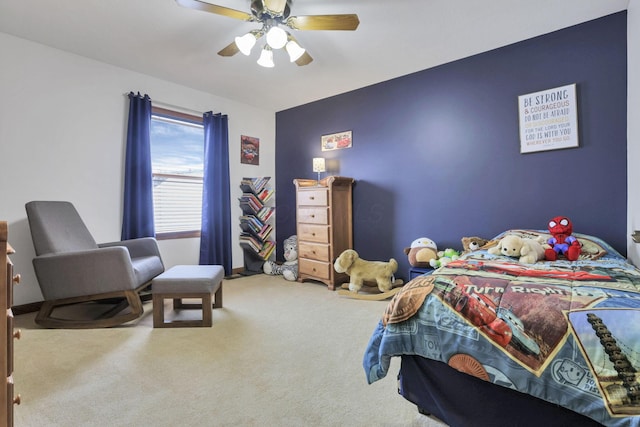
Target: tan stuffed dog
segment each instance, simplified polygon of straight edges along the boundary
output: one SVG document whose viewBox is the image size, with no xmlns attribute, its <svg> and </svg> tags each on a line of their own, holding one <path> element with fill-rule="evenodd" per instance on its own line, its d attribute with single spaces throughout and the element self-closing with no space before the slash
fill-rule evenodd
<svg viewBox="0 0 640 427">
<path fill-rule="evenodd" d="M 361 259 L 356 251 L 351 249 L 348 249 L 341 253 L 334 263 L 334 268 L 337 273 L 345 273 L 350 276 L 349 289 L 352 292 L 358 292 L 362 287 L 364 281 L 376 281 L 379 291 L 384 292 L 391 290 L 393 283 L 393 274 L 398 270 L 398 265 L 395 259 L 391 258 L 389 262 L 377 261 L 368 261 Z"/>
<path fill-rule="evenodd" d="M 498 245 L 489 249 L 488 252 L 492 254 L 500 254 L 512 257 L 519 257 L 519 262 L 531 264 L 536 262 L 545 258 L 544 254 L 545 248 L 539 241 L 527 238 L 523 238 L 513 235 L 507 235 L 501 239 Z"/>
</svg>

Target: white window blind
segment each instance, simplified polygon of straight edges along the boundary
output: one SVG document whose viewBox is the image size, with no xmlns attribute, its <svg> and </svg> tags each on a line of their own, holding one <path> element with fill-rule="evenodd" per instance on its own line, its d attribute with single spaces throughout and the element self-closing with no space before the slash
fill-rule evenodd
<svg viewBox="0 0 640 427">
<path fill-rule="evenodd" d="M 153 173 L 153 180 L 154 217 L 156 233 L 164 233 L 200 230 L 201 224 L 202 191 L 203 183 L 202 177 L 194 177 Z"/>
<path fill-rule="evenodd" d="M 180 113 L 163 110 L 161 114 L 152 114 L 151 127 L 151 146 L 153 177 L 153 193 L 155 229 L 157 237 L 188 237 L 199 234 L 201 226 L 201 219 L 204 159 L 204 134 L 201 118 L 186 116 Z"/>
</svg>

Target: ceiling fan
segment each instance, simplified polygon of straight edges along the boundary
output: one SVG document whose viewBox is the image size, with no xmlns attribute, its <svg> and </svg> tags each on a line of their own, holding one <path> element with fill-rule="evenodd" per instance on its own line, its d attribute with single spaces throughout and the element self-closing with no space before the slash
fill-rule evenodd
<svg viewBox="0 0 640 427">
<path fill-rule="evenodd" d="M 241 11 L 208 3 L 200 0 L 176 0 L 180 6 L 225 16 L 235 19 L 262 24 L 261 28 L 253 30 L 242 36 L 236 37 L 234 41 L 219 51 L 217 55 L 226 56 L 232 56 L 239 52 L 249 56 L 251 50 L 258 40 L 264 36 L 266 40 L 257 64 L 267 67 L 273 67 L 273 49 L 285 48 L 291 61 L 300 66 L 309 64 L 313 59 L 308 53 L 284 27 L 293 30 L 356 30 L 359 24 L 359 20 L 356 14 L 311 15 L 301 16 L 290 16 L 292 0 L 251 0 L 251 13 Z"/>
</svg>

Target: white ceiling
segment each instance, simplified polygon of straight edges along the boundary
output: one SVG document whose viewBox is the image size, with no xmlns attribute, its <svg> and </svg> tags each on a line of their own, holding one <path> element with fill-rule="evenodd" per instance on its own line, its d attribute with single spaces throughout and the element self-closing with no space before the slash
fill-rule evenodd
<svg viewBox="0 0 640 427">
<path fill-rule="evenodd" d="M 179 6 L 174 0 L 0 0 L 0 31 L 100 61 L 163 79 L 230 99 L 274 111 L 282 110 L 408 74 L 627 9 L 628 0 L 294 0 L 291 15 L 356 13 L 361 21 L 357 31 L 298 31 L 293 34 L 315 60 L 310 65 L 300 67 L 289 62 L 283 50 L 275 53 L 276 68 L 268 69 L 256 65 L 259 50 L 256 46 L 249 58 L 241 54 L 225 58 L 215 54 L 237 37 L 260 25 Z M 218 5 L 249 12 L 250 0 L 206 0 Z"/>
</svg>

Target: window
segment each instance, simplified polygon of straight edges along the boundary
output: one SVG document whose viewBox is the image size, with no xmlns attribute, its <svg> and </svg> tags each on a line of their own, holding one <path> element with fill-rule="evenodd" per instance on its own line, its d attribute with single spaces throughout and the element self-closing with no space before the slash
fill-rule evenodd
<svg viewBox="0 0 640 427">
<path fill-rule="evenodd" d="M 202 118 L 164 109 L 153 107 L 150 132 L 153 179 L 153 196 L 156 237 L 162 239 L 189 237 L 200 236 L 203 177 L 204 167 L 204 134 Z"/>
</svg>

